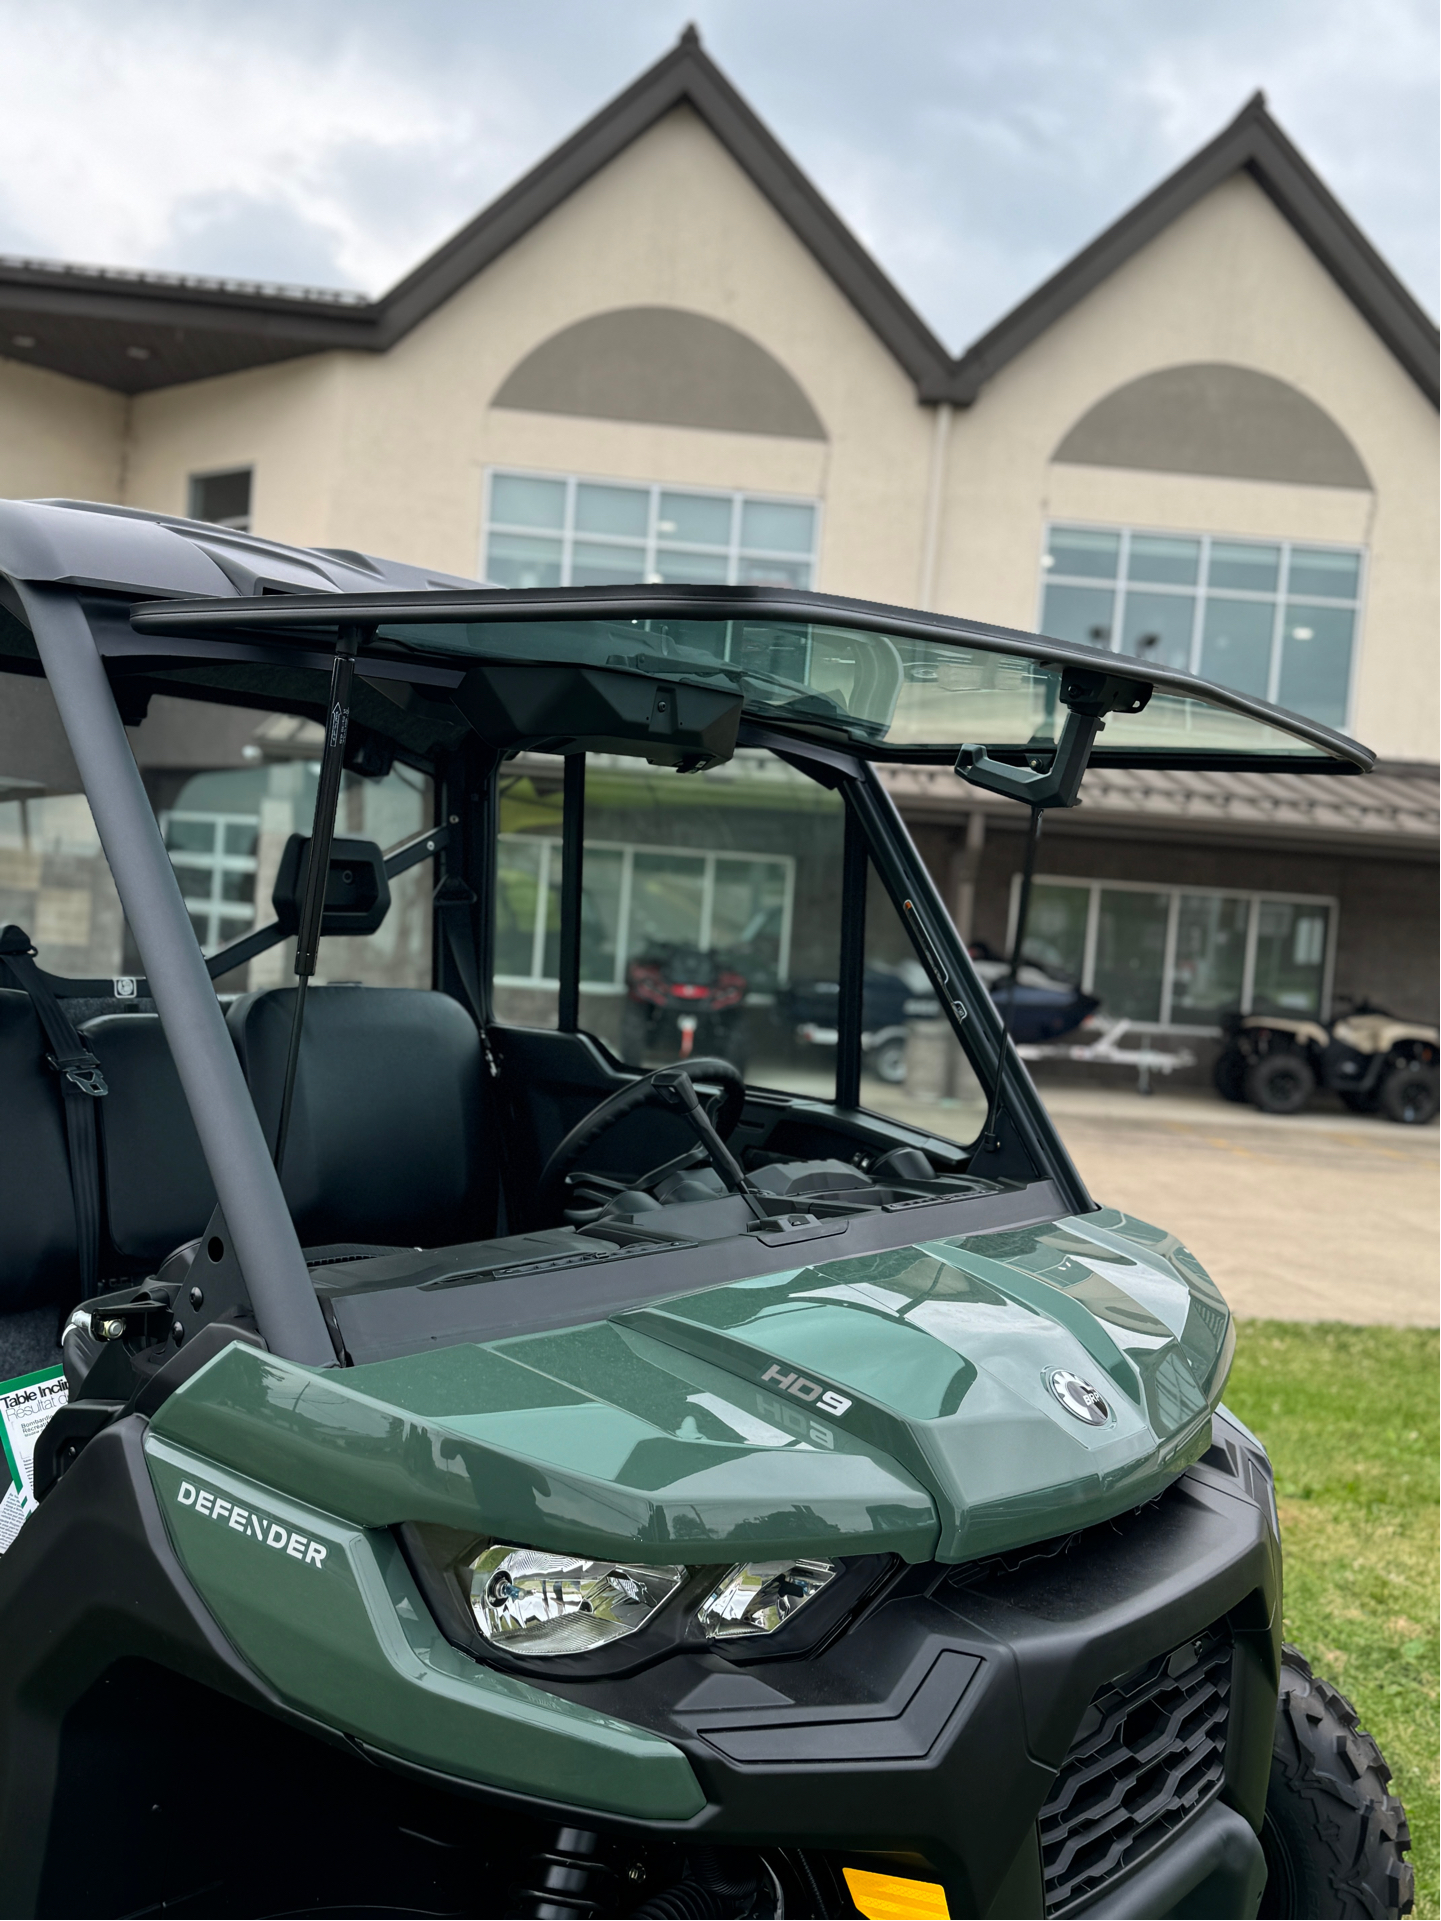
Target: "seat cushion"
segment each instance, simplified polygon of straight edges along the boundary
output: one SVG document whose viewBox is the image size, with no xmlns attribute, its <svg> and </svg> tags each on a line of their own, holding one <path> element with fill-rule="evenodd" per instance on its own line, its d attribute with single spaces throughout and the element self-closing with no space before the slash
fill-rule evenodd
<svg viewBox="0 0 1441 1921">
<path fill-rule="evenodd" d="M 55 1073 L 46 1064 L 48 1046 L 27 994 L 5 988 L 0 991 L 0 1313 L 68 1303 L 78 1297 L 77 1237 L 61 1094 Z"/>
<path fill-rule="evenodd" d="M 490 1188 L 481 1156 L 483 1102 L 487 1085 L 477 1027 L 457 1002 L 439 992 L 333 984 L 310 988 L 282 1183 L 303 1245 L 367 1241 L 390 1245 L 446 1245 L 484 1233 Z M 273 1143 L 279 1117 L 295 990 L 275 989 L 242 996 L 227 1016 L 267 1140 Z"/>
<path fill-rule="evenodd" d="M 104 1209 L 111 1246 L 124 1267 L 156 1265 L 180 1244 L 201 1234 L 215 1205 L 215 1190 L 158 1014 L 124 1013 L 96 1017 L 81 1030 L 100 1062 L 110 1092 L 98 1105 Z"/>
</svg>

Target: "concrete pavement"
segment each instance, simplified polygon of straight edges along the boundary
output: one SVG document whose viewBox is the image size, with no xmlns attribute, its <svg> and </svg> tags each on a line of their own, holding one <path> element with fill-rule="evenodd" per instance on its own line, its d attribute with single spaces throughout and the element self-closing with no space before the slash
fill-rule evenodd
<svg viewBox="0 0 1441 1921">
<path fill-rule="evenodd" d="M 1424 1326 L 1438 1323 L 1438 1127 L 1414 1129 L 1337 1110 L 1316 1110 L 1291 1118 L 1270 1117 L 1197 1089 L 1141 1095 L 1129 1083 L 1116 1087 L 1040 1085 L 1042 1093 L 1094 1198 L 1178 1233 L 1214 1277 L 1237 1315 Z M 917 1105 L 868 1080 L 864 1098 L 912 1124 L 963 1140 L 974 1133 L 979 1117 L 968 1106 Z"/>
</svg>

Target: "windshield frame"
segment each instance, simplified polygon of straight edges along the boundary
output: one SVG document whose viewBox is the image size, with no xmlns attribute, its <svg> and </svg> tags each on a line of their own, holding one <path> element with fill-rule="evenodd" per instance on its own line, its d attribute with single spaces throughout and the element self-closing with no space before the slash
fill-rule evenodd
<svg viewBox="0 0 1441 1921">
<path fill-rule="evenodd" d="M 1172 750 L 1107 747 L 1103 735 L 1091 753 L 1092 765 L 1122 768 L 1186 767 L 1199 770 L 1344 774 L 1368 773 L 1377 757 L 1358 741 L 1314 721 L 1191 675 L 1076 643 L 965 619 L 793 589 L 644 586 L 610 588 L 441 590 L 355 594 L 267 594 L 259 598 L 173 599 L 140 603 L 130 609 L 131 643 L 127 647 L 111 634 L 101 639 L 102 652 L 204 656 L 218 643 L 248 641 L 285 659 L 296 644 L 325 643 L 342 622 L 420 624 L 547 622 L 588 616 L 616 621 L 773 619 L 838 625 L 988 651 L 1060 668 L 1081 667 L 1217 707 L 1288 733 L 1316 750 L 1308 755 L 1207 751 L 1179 756 Z M 829 742 L 865 760 L 901 764 L 946 764 L 960 742 L 910 747 L 860 738 L 841 723 L 782 715 L 766 707 L 747 708 L 748 718 L 801 739 Z M 369 640 L 363 658 L 403 679 L 407 668 L 457 671 L 480 657 L 386 639 Z M 1034 752 L 1000 742 L 999 756 L 1030 761 Z"/>
</svg>

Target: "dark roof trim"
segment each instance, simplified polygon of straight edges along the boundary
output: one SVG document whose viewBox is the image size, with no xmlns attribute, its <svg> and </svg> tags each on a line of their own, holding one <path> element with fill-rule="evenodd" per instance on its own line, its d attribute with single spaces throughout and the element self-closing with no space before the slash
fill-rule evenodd
<svg viewBox="0 0 1441 1921">
<path fill-rule="evenodd" d="M 687 27 L 676 47 L 384 297 L 379 306 L 385 345 L 410 328 L 529 230 L 671 110 L 690 105 L 793 230 L 918 385 L 943 376 L 952 364 L 951 356 L 701 47 L 696 29 Z"/>
<path fill-rule="evenodd" d="M 305 289 L 0 259 L 0 352 L 132 393 L 332 348 L 386 351 L 673 109 L 685 104 L 697 113 L 912 379 L 920 402 L 971 405 L 991 377 L 1204 195 L 1238 170 L 1247 172 L 1266 193 L 1434 405 L 1438 395 L 1438 329 L 1269 115 L 1259 92 L 1228 127 L 958 358 L 953 358 L 700 46 L 697 31 L 688 26 L 676 47 L 379 300 Z M 35 350 L 16 350 L 13 339 L 34 323 Z M 48 315 L 54 335 L 48 347 L 39 338 Z"/>
<path fill-rule="evenodd" d="M 955 364 L 949 391 L 935 396 L 969 406 L 987 380 L 1198 201 L 1236 172 L 1245 171 L 1264 191 L 1433 404 L 1438 400 L 1438 329 L 1271 116 L 1259 91 L 1215 140 L 1192 157 L 967 350 Z"/>
</svg>

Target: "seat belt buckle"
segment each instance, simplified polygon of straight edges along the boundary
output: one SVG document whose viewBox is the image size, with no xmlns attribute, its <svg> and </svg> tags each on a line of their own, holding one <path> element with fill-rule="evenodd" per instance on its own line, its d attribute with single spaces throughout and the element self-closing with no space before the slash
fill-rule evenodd
<svg viewBox="0 0 1441 1921">
<path fill-rule="evenodd" d="M 108 1095 L 108 1087 L 99 1064 L 92 1054 L 61 1057 L 51 1054 L 46 1057 L 48 1065 L 81 1092 L 94 1099 Z"/>
</svg>

